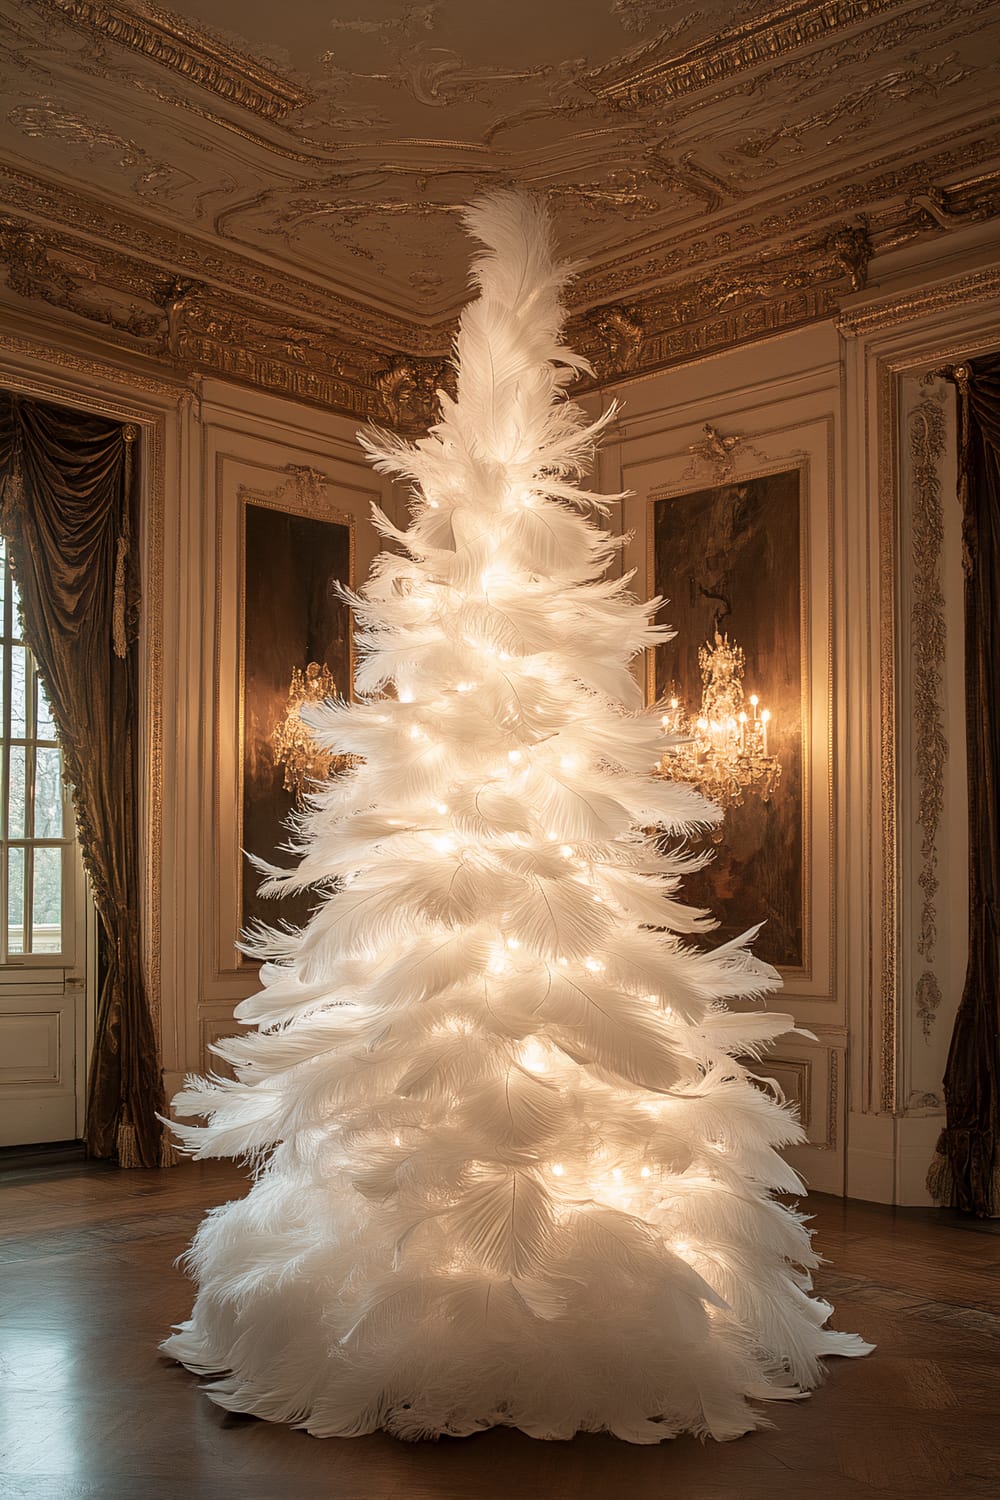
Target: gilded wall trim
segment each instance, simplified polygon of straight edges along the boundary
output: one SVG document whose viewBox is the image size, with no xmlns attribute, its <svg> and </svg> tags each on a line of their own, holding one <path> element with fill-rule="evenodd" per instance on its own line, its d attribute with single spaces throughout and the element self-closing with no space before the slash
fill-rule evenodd
<svg viewBox="0 0 1000 1500">
<path fill-rule="evenodd" d="M 899 395 L 897 382 L 886 368 L 880 369 L 878 393 L 879 471 L 878 547 L 879 719 L 873 731 L 879 738 L 875 749 L 879 771 L 881 854 L 881 983 L 873 995 L 869 1015 L 879 1018 L 879 1046 L 878 1109 L 884 1113 L 896 1114 L 899 1095 L 898 1014 L 899 883 L 897 829 L 896 625 L 899 445 Z M 878 911 L 872 888 L 872 911 Z"/>
<path fill-rule="evenodd" d="M 928 317 L 950 309 L 967 306 L 973 302 L 990 300 L 1000 295 L 1000 266 L 993 265 L 951 280 L 941 285 L 912 291 L 854 308 L 843 309 L 838 316 L 838 330 L 846 337 L 862 337 L 915 319 Z"/>
<path fill-rule="evenodd" d="M 309 95 L 272 70 L 211 36 L 187 20 L 181 27 L 175 18 L 146 3 L 134 8 L 108 0 L 32 0 L 39 8 L 57 13 L 77 29 L 91 31 L 104 40 L 154 60 L 177 75 L 268 121 L 279 122 L 287 113 L 308 103 Z"/>
<path fill-rule="evenodd" d="M 915 947 L 928 968 L 917 981 L 915 1001 L 925 1040 L 929 1040 L 941 993 L 933 968 L 937 938 L 937 838 L 944 800 L 944 775 L 949 750 L 943 727 L 942 685 L 946 648 L 946 630 L 940 566 L 943 537 L 943 519 L 939 465 L 945 447 L 945 417 L 940 403 L 925 395 L 910 415 L 908 424 L 912 507 L 911 553 L 913 573 L 913 599 L 910 614 L 913 698 L 912 713 L 918 792 L 917 822 L 921 830 L 919 885 L 922 897 Z"/>
</svg>

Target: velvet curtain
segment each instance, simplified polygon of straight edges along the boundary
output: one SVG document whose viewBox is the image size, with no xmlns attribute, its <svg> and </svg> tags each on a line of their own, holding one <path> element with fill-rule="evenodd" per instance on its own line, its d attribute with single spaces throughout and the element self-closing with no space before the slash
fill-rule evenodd
<svg viewBox="0 0 1000 1500">
<path fill-rule="evenodd" d="M 99 917 L 102 978 L 88 1085 L 85 1142 L 92 1156 L 112 1157 L 122 1166 L 160 1166 L 162 1087 L 156 1037 L 143 978 L 140 947 L 138 807 L 138 664 L 139 572 L 136 548 L 138 428 L 0 392 L 0 525 L 7 538 L 21 596 L 25 636 L 38 662 L 61 741 L 66 778 L 72 787 L 78 831 Z"/>
<path fill-rule="evenodd" d="M 947 1121 L 927 1183 L 934 1198 L 980 1217 L 1000 1217 L 1000 816 L 1000 716 L 1000 354 L 969 361 L 951 372 L 959 388 L 961 419 L 959 467 L 965 577 L 965 679 L 969 804 L 969 959 L 945 1073 Z"/>
</svg>

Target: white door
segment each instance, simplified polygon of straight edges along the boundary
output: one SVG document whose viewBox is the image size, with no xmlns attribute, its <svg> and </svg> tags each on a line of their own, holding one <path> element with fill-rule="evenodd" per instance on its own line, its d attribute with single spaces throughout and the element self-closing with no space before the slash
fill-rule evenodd
<svg viewBox="0 0 1000 1500">
<path fill-rule="evenodd" d="M 0 1147 L 77 1139 L 82 1135 L 88 1031 L 87 984 L 87 895 L 69 796 L 62 780 L 61 752 L 32 654 L 21 639 L 17 595 L 4 539 L 0 539 L 0 697 L 3 703 L 0 784 Z"/>
</svg>

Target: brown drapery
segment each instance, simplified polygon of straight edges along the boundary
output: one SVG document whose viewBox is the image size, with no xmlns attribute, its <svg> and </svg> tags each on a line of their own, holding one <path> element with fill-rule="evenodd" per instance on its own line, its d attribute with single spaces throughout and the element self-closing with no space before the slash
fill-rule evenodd
<svg viewBox="0 0 1000 1500">
<path fill-rule="evenodd" d="M 99 915 L 103 974 L 88 1083 L 85 1141 L 91 1155 L 117 1158 L 121 1166 L 158 1166 L 163 1158 L 161 1126 L 155 1114 L 164 1107 L 157 1041 L 143 978 L 140 947 L 140 874 L 138 828 L 138 662 L 139 572 L 136 546 L 138 429 L 95 416 L 0 392 L 0 527 L 7 536 L 21 597 L 24 630 L 44 681 L 61 742 L 66 776 L 72 788 L 79 836 Z"/>
<path fill-rule="evenodd" d="M 963 993 L 954 1028 L 945 1074 L 947 1119 L 927 1181 L 932 1197 L 979 1217 L 1000 1217 L 1000 820 L 1000 720 L 997 709 L 1000 698 L 1000 355 L 989 355 L 949 371 L 959 388 L 961 416 L 959 471 L 965 577 L 965 672 L 969 807 L 969 956 Z"/>
</svg>

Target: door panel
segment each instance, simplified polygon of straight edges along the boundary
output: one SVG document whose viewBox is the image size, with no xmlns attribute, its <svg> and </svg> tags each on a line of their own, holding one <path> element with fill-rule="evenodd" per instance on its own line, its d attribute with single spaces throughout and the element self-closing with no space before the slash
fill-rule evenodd
<svg viewBox="0 0 1000 1500">
<path fill-rule="evenodd" d="M 69 987 L 58 983 L 4 990 L 0 1004 L 0 1146 L 67 1140 L 78 1137 L 77 1057 L 82 1055 L 82 998 Z"/>
</svg>

